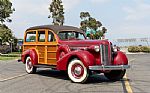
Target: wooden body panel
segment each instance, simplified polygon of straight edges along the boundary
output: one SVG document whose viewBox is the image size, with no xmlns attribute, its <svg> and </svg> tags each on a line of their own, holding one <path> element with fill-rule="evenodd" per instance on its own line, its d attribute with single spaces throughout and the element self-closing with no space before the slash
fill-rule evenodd
<svg viewBox="0 0 150 93">
<path fill-rule="evenodd" d="M 39 30 L 34 30 L 35 31 L 36 31 L 36 41 L 34 42 L 28 42 L 24 41 L 23 47 L 23 51 L 25 51 L 29 49 L 35 49 L 38 55 L 38 64 L 52 65 L 56 65 L 56 54 L 58 46 L 57 39 L 55 33 L 54 33 L 51 31 L 47 29 L 41 29 Z M 45 42 L 38 42 L 38 31 L 45 31 Z M 52 42 L 48 42 L 48 31 L 52 32 L 54 35 L 54 37 L 56 41 Z M 28 32 L 32 32 L 33 30 L 30 31 L 31 30 L 27 31 Z M 26 37 L 26 33 L 24 37 L 25 39 Z"/>
</svg>

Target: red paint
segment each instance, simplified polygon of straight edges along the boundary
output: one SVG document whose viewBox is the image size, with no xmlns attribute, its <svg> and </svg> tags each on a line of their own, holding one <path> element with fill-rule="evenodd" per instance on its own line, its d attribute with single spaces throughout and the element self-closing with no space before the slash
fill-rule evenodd
<svg viewBox="0 0 150 93">
<path fill-rule="evenodd" d="M 35 49 L 31 49 L 24 51 L 22 54 L 21 59 L 23 63 L 25 63 L 26 57 L 29 56 L 31 57 L 31 61 L 33 65 L 37 65 L 38 63 L 38 57 L 37 53 Z"/>
<path fill-rule="evenodd" d="M 33 63 L 31 64 L 36 65 L 38 64 L 38 57 L 37 53 L 35 49 L 31 49 L 30 52 L 30 56 Z"/>
<path fill-rule="evenodd" d="M 25 63 L 26 57 L 29 56 L 30 52 L 30 50 L 27 50 L 23 52 L 21 56 L 21 60 L 24 64 Z"/>
<path fill-rule="evenodd" d="M 57 69 L 60 70 L 67 70 L 68 63 L 72 60 L 70 59 L 76 58 L 80 59 L 83 63 L 85 66 L 85 67 L 89 68 L 87 67 L 90 66 L 95 65 L 95 61 L 94 57 L 90 52 L 82 50 L 77 50 L 75 51 L 69 52 L 69 53 L 64 56 L 64 57 L 57 61 Z"/>
<path fill-rule="evenodd" d="M 66 53 L 70 52 L 70 49 L 68 45 L 62 45 L 60 46 L 59 46 L 57 50 L 56 56 L 57 62 L 60 58 L 60 55 L 63 56 L 65 55 L 61 55 L 61 53 L 68 54 Z"/>
<path fill-rule="evenodd" d="M 71 46 L 78 47 L 88 47 L 92 45 L 95 46 L 93 45 L 107 44 L 108 46 L 109 42 L 106 40 L 89 40 L 85 39 L 87 40 L 73 40 L 63 41 L 59 40 L 58 43 L 62 45 L 67 45 L 71 47 Z"/>
<path fill-rule="evenodd" d="M 119 51 L 117 51 L 117 54 L 114 58 L 113 66 L 114 65 L 127 65 L 128 64 L 128 60 L 126 56 L 123 52 Z"/>
</svg>

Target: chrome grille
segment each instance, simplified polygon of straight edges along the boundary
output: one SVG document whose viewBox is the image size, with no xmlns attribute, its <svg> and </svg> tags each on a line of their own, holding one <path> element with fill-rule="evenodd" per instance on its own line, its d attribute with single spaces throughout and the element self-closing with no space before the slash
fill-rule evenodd
<svg viewBox="0 0 150 93">
<path fill-rule="evenodd" d="M 109 58 L 109 57 L 108 53 L 109 55 L 108 50 L 108 45 L 102 45 L 104 44 L 100 45 L 100 51 L 101 61 L 102 65 L 110 65 Z"/>
</svg>

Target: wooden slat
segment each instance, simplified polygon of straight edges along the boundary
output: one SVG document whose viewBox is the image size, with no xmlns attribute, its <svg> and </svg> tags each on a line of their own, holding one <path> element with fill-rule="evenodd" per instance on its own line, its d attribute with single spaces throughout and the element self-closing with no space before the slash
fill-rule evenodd
<svg viewBox="0 0 150 93">
<path fill-rule="evenodd" d="M 58 51 L 46 51 L 49 53 L 56 53 Z"/>
<path fill-rule="evenodd" d="M 56 58 L 48 58 L 48 60 L 56 60 Z"/>
</svg>

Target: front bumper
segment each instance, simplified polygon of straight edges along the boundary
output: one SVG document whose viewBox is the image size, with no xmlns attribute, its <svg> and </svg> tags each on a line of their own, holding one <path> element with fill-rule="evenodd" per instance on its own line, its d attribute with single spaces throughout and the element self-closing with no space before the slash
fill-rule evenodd
<svg viewBox="0 0 150 93">
<path fill-rule="evenodd" d="M 117 65 L 111 66 L 113 65 L 109 66 L 105 66 L 103 65 L 101 66 L 89 66 L 89 70 L 122 70 L 130 68 L 130 65 Z"/>
</svg>

